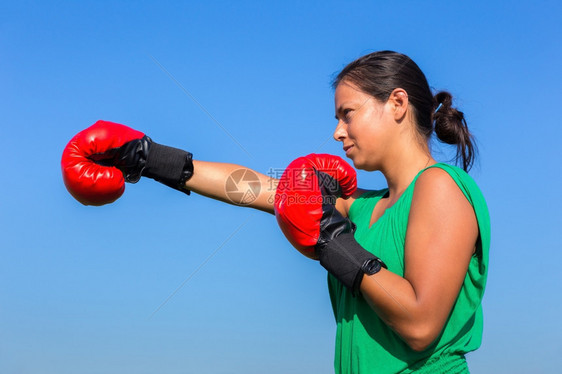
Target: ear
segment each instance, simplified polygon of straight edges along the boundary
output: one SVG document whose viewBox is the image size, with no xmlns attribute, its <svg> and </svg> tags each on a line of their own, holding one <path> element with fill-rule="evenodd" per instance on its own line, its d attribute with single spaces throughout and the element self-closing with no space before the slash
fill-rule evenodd
<svg viewBox="0 0 562 374">
<path fill-rule="evenodd" d="M 389 97 L 388 102 L 391 106 L 392 111 L 393 109 L 394 117 L 395 121 L 400 122 L 404 117 L 408 111 L 408 107 L 409 101 L 407 92 L 401 88 L 395 88 L 391 93 Z"/>
</svg>

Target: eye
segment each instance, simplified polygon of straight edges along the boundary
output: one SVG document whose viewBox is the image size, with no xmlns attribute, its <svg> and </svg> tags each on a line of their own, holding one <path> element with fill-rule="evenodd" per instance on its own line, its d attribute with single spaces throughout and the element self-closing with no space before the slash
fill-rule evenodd
<svg viewBox="0 0 562 374">
<path fill-rule="evenodd" d="M 340 120 L 348 123 L 352 116 L 352 113 L 350 113 L 354 110 L 350 108 L 342 109 L 344 108 L 340 108 L 338 112 L 339 112 L 340 115 L 339 116 L 337 115 L 334 117 L 338 120 Z"/>
<path fill-rule="evenodd" d="M 343 116 L 343 120 L 346 121 L 348 121 L 349 120 L 351 116 L 350 114 L 352 110 L 353 109 L 344 109 L 342 112 Z"/>
</svg>

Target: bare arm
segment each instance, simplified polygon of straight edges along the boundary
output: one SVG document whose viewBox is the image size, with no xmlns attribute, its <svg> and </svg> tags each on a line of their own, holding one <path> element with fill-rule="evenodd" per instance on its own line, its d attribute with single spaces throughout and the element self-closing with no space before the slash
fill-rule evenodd
<svg viewBox="0 0 562 374">
<path fill-rule="evenodd" d="M 478 227 L 474 212 L 470 204 L 447 173 L 439 169 L 430 169 L 422 174 L 417 180 L 410 212 L 405 248 L 405 270 L 404 278 L 384 269 L 372 276 L 364 276 L 361 286 L 362 293 L 375 312 L 415 350 L 422 350 L 428 347 L 440 334 L 457 297 L 465 277 L 478 235 Z"/>
<path fill-rule="evenodd" d="M 193 160 L 194 170 L 194 174 L 185 184 L 186 188 L 198 194 L 234 205 L 249 207 L 269 213 L 274 215 L 274 201 L 277 185 L 279 180 L 246 167 L 236 164 Z M 248 204 L 240 204 L 233 200 L 227 193 L 226 186 L 227 180 L 231 175 L 240 170 L 244 170 L 255 174 L 258 179 L 259 187 L 259 193 L 255 200 Z M 338 198 L 336 207 L 346 218 L 348 215 L 349 208 L 355 199 L 366 191 L 362 189 L 358 189 L 350 198 L 346 199 Z M 241 184 L 240 189 L 244 190 L 251 187 L 246 184 Z"/>
<path fill-rule="evenodd" d="M 194 171 L 193 176 L 186 182 L 185 187 L 190 190 L 201 195 L 225 202 L 231 204 L 241 206 L 245 206 L 264 211 L 274 215 L 274 199 L 277 183 L 277 179 L 271 177 L 242 166 L 234 164 L 193 160 Z M 240 173 L 240 171 L 253 174 L 247 174 L 249 178 L 254 185 L 250 186 L 247 182 L 241 181 L 238 190 L 245 191 L 249 189 L 260 191 L 255 200 L 249 199 L 247 204 L 240 204 L 233 195 L 227 193 L 227 180 L 236 172 Z M 257 182 L 253 177 L 254 174 L 257 178 Z M 255 186 L 256 182 L 259 186 Z"/>
</svg>

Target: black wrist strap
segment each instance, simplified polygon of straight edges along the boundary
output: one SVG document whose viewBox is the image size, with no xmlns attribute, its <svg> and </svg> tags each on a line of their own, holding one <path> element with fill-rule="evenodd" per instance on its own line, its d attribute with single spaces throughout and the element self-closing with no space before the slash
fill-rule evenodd
<svg viewBox="0 0 562 374">
<path fill-rule="evenodd" d="M 193 169 L 192 154 L 183 150 L 158 144 L 151 142 L 145 166 L 142 172 L 142 175 L 156 180 L 170 187 L 190 195 L 190 191 L 184 187 L 186 181 L 190 179 L 193 174 Z"/>
<path fill-rule="evenodd" d="M 355 239 L 353 233 L 344 233 L 332 239 L 322 249 L 318 248 L 320 263 L 325 268 L 340 281 L 355 295 L 359 290 L 364 274 L 372 275 L 381 270 L 381 268 L 386 266 L 380 259 L 363 248 Z"/>
</svg>

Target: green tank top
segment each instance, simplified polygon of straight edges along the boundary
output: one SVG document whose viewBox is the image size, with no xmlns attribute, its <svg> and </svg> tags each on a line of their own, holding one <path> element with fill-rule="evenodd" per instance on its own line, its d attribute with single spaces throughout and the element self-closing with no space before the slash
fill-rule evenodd
<svg viewBox="0 0 562 374">
<path fill-rule="evenodd" d="M 337 279 L 330 275 L 328 279 L 330 296 L 337 324 L 335 362 L 335 372 L 342 374 L 387 373 L 468 373 L 464 354 L 478 348 L 481 343 L 483 324 L 481 302 L 486 284 L 490 238 L 490 223 L 487 205 L 479 188 L 470 176 L 460 168 L 440 163 L 430 166 L 443 169 L 449 174 L 462 191 L 474 209 L 480 231 L 476 251 L 469 264 L 468 270 L 457 300 L 445 325 L 441 335 L 429 348 L 421 352 L 414 351 L 391 329 L 384 323 L 370 307 L 361 295 L 354 297 Z M 349 217 L 357 226 L 355 238 L 366 249 L 381 258 L 392 272 L 402 276 L 404 272 L 404 250 L 408 219 L 416 179 L 426 168 L 417 175 L 396 203 L 391 207 L 369 228 L 370 220 L 375 204 L 387 193 L 388 189 L 366 192 L 356 199 L 350 208 Z"/>
</svg>

